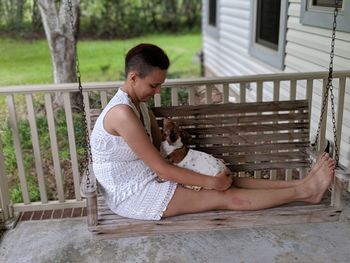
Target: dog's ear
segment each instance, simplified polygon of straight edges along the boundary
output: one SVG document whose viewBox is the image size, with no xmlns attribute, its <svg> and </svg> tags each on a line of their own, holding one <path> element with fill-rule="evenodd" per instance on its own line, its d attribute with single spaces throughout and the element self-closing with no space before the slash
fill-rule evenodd
<svg viewBox="0 0 350 263">
<path fill-rule="evenodd" d="M 180 132 L 180 136 L 182 139 L 184 143 L 189 143 L 191 141 L 192 137 L 189 133 L 183 130 L 178 131 Z"/>
</svg>

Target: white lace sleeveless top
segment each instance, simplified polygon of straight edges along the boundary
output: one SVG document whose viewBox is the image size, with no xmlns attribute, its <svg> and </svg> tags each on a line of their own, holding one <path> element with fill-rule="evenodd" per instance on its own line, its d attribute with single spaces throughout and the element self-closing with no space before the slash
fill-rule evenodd
<svg viewBox="0 0 350 263">
<path fill-rule="evenodd" d="M 130 106 L 137 116 L 141 117 L 139 113 L 126 92 L 120 89 L 110 101 L 100 115 L 97 120 L 91 135 L 91 148 L 93 160 L 93 167 L 97 180 L 102 187 L 103 193 L 108 204 L 112 210 L 119 204 L 132 195 L 145 187 L 148 183 L 156 178 L 156 174 L 133 152 L 122 137 L 109 134 L 103 127 L 103 121 L 106 114 L 111 108 L 117 105 L 122 104 Z M 141 103 L 140 107 L 146 131 L 152 142 L 150 118 L 146 103 Z"/>
</svg>

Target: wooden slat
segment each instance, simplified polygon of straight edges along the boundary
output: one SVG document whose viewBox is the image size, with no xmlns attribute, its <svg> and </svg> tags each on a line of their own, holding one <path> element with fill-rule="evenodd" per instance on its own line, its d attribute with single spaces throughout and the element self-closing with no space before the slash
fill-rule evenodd
<svg viewBox="0 0 350 263">
<path fill-rule="evenodd" d="M 46 93 L 44 96 L 45 100 L 45 107 L 48 124 L 50 138 L 51 150 L 54 168 L 57 193 L 59 202 L 63 202 L 65 201 L 63 188 L 63 184 L 61 171 L 61 167 L 58 153 L 59 153 L 57 141 L 56 130 L 55 126 L 54 115 L 52 105 L 52 99 L 50 93 Z"/>
<path fill-rule="evenodd" d="M 337 106 L 336 113 L 336 127 L 337 133 L 336 131 L 337 143 L 338 148 L 340 151 L 341 138 L 343 125 L 343 121 L 344 103 L 345 95 L 346 79 L 344 78 L 340 78 L 339 82 L 338 101 L 337 103 L 335 102 Z"/>
<path fill-rule="evenodd" d="M 73 177 L 75 194 L 76 200 L 79 201 L 81 200 L 80 189 L 80 177 L 79 173 L 77 155 L 75 139 L 74 125 L 73 123 L 72 112 L 71 108 L 70 93 L 63 93 L 64 103 L 65 112 L 67 128 L 69 145 L 71 162 L 72 168 Z"/>
<path fill-rule="evenodd" d="M 256 122 L 270 122 L 277 123 L 277 121 L 284 121 L 297 120 L 301 122 L 304 121 L 309 121 L 308 114 L 307 112 L 293 112 L 289 113 L 275 113 L 260 115 L 225 115 L 213 116 L 213 115 L 205 117 L 205 116 L 196 117 L 188 116 L 192 118 L 172 119 L 180 126 L 199 125 L 206 125 L 213 124 L 217 125 L 228 124 L 242 124 Z"/>
<path fill-rule="evenodd" d="M 233 211 L 216 211 L 171 217 L 157 221 L 148 221 L 127 219 L 127 220 L 117 216 L 113 218 L 108 217 L 106 220 L 100 219 L 101 224 L 93 227 L 89 227 L 89 230 L 97 234 L 97 238 L 120 237 L 126 237 L 148 235 L 146 236 L 181 232 L 208 231 L 228 229 L 234 229 L 281 224 L 305 223 L 318 222 L 333 222 L 339 219 L 340 210 L 333 209 L 326 205 L 308 206 L 288 206 L 260 211 L 247 212 Z"/>
<path fill-rule="evenodd" d="M 273 101 L 279 101 L 280 91 L 280 81 L 276 80 L 274 80 L 273 89 Z"/>
<path fill-rule="evenodd" d="M 308 142 L 309 138 L 309 134 L 308 130 L 303 132 L 282 133 L 274 134 L 260 134 L 256 135 L 238 134 L 223 135 L 210 137 L 198 138 L 191 138 L 183 140 L 184 143 L 189 145 L 206 144 L 225 144 L 234 145 L 238 144 L 256 142 L 260 142 L 269 143 L 290 141 L 299 140 L 303 141 Z"/>
<path fill-rule="evenodd" d="M 233 114 L 236 113 L 247 113 L 260 112 L 283 111 L 301 111 L 307 108 L 308 100 L 296 100 L 294 101 L 281 101 L 273 102 L 233 103 L 222 104 L 202 105 L 185 105 L 173 107 L 155 107 L 152 109 L 155 114 L 155 116 L 160 117 L 187 116 L 193 115 L 195 116 L 215 114 L 221 114 L 229 112 Z"/>
<path fill-rule="evenodd" d="M 264 163 L 239 164 L 231 165 L 227 165 L 227 166 L 232 172 L 247 171 L 265 170 L 276 169 L 291 169 L 303 167 L 308 167 L 309 163 L 306 161 L 298 161 L 292 162 L 294 161 L 290 161 L 288 162 L 284 162 Z"/>
<path fill-rule="evenodd" d="M 194 105 L 195 103 L 195 88 L 197 87 L 192 86 L 194 87 L 190 87 L 188 90 L 188 99 L 189 105 Z"/>
<path fill-rule="evenodd" d="M 306 99 L 308 100 L 309 106 L 309 119 L 311 119 L 312 102 L 313 94 L 313 79 L 307 79 L 306 92 Z"/>
<path fill-rule="evenodd" d="M 319 145 L 319 149 L 324 149 L 325 147 L 325 140 L 327 125 L 327 117 L 328 107 L 326 106 L 324 111 L 323 118 L 319 135 L 319 142 L 318 140 Z M 328 81 L 327 79 L 323 79 L 323 85 L 321 101 L 321 111 L 324 97 L 325 92 L 326 94 L 326 89 Z M 328 102 L 327 100 L 327 104 L 328 106 Z"/>
<path fill-rule="evenodd" d="M 344 101 L 345 96 L 346 78 L 340 78 L 339 80 L 338 103 L 336 114 L 336 121 L 337 127 L 336 125 L 337 133 L 336 131 L 337 141 L 337 145 L 340 152 L 341 143 L 341 139 L 343 124 Z M 347 192 L 348 190 L 350 193 L 350 184 L 348 184 Z"/>
<path fill-rule="evenodd" d="M 295 100 L 296 98 L 296 84 L 297 84 L 296 80 L 291 80 L 290 83 L 290 100 Z"/>
<path fill-rule="evenodd" d="M 103 90 L 104 91 L 100 91 L 101 103 L 101 107 L 103 110 L 106 106 L 108 102 L 107 93 L 107 92 Z"/>
<path fill-rule="evenodd" d="M 235 147 L 229 146 L 220 146 L 214 147 L 216 146 L 204 147 L 205 146 L 194 147 L 195 150 L 203 151 L 208 153 L 215 154 L 231 153 L 231 154 L 243 152 L 261 152 L 277 150 L 298 150 L 303 149 L 308 146 L 309 146 L 307 142 L 288 142 L 286 143 L 271 144 L 267 144 L 261 143 L 263 144 L 240 145 L 242 144 L 233 146 Z"/>
<path fill-rule="evenodd" d="M 19 134 L 17 122 L 16 112 L 13 95 L 9 95 L 6 97 L 7 99 L 8 110 L 10 126 L 12 131 L 16 157 L 18 173 L 19 177 L 23 200 L 25 204 L 29 204 L 30 202 L 27 184 L 27 180 L 26 180 L 24 167 L 22 151 L 21 147 Z"/>
<path fill-rule="evenodd" d="M 263 83 L 262 81 L 258 81 L 257 84 L 256 102 L 262 102 L 263 98 Z"/>
<path fill-rule="evenodd" d="M 84 107 L 85 105 L 84 109 L 86 116 L 87 125 L 89 136 L 90 136 L 92 128 L 91 118 L 90 109 L 89 95 L 88 92 L 84 91 L 83 90 L 83 95 Z"/>
<path fill-rule="evenodd" d="M 285 161 L 286 159 L 291 160 L 305 160 L 309 157 L 308 156 L 305 152 L 294 152 L 280 153 L 276 152 L 260 154 L 235 155 L 225 156 L 220 156 L 220 158 L 222 158 L 228 163 L 234 165 L 234 164 L 238 164 L 242 162 L 254 162 L 252 161 L 265 162 L 275 160 Z"/>
<path fill-rule="evenodd" d="M 179 105 L 178 102 L 178 88 L 172 88 L 171 91 L 171 104 L 172 106 L 176 106 Z"/>
<path fill-rule="evenodd" d="M 7 221 L 10 217 L 11 210 L 9 209 L 10 201 L 9 184 L 7 176 L 5 172 L 5 164 L 3 150 L 3 145 L 1 139 L 0 140 L 0 208 L 2 209 L 4 222 L 5 221 Z"/>
<path fill-rule="evenodd" d="M 258 81 L 257 84 L 256 101 L 257 102 L 262 102 L 263 98 L 263 83 L 262 81 Z M 262 174 L 261 176 L 261 171 L 257 170 L 255 170 L 254 173 L 254 178 L 261 178 Z M 260 112 L 256 114 L 258 114 L 258 115 L 262 113 Z M 261 134 L 263 133 L 259 133 L 257 134 Z"/>
<path fill-rule="evenodd" d="M 242 83 L 244 82 L 240 83 L 240 103 L 245 103 L 246 101 L 246 83 Z"/>
<path fill-rule="evenodd" d="M 159 94 L 155 94 L 154 97 L 154 101 L 155 107 L 157 107 L 161 106 L 161 95 Z"/>
<path fill-rule="evenodd" d="M 276 80 L 274 80 L 273 83 L 273 101 L 279 101 L 280 93 L 280 81 Z M 275 170 L 270 170 L 270 180 L 276 180 L 277 176 L 277 171 Z M 273 132 L 274 137 L 276 138 L 281 135 L 277 132 Z M 277 123 L 276 121 L 273 123 Z"/>
<path fill-rule="evenodd" d="M 229 101 L 229 84 L 225 83 L 224 85 L 223 83 L 223 103 L 228 103 Z"/>
<path fill-rule="evenodd" d="M 221 134 L 228 134 L 235 133 L 250 132 L 248 133 L 256 132 L 279 131 L 291 131 L 308 129 L 308 123 L 281 123 L 283 124 L 278 124 L 272 125 L 274 124 L 240 125 L 234 125 L 219 127 L 215 127 L 215 125 L 206 127 L 190 128 L 183 128 L 183 130 L 193 135 L 198 135 Z"/>
<path fill-rule="evenodd" d="M 206 100 L 206 104 L 212 104 L 212 95 L 213 85 L 207 85 L 206 88 L 206 98 L 205 96 Z"/>
<path fill-rule="evenodd" d="M 47 196 L 44 176 L 43 171 L 40 149 L 38 134 L 36 122 L 36 118 L 34 109 L 33 102 L 32 94 L 28 93 L 30 94 L 26 94 L 25 93 L 28 116 L 28 120 L 30 125 L 32 143 L 35 162 L 36 173 L 37 175 L 39 188 L 40 196 L 42 203 L 47 203 L 48 201 Z"/>
</svg>

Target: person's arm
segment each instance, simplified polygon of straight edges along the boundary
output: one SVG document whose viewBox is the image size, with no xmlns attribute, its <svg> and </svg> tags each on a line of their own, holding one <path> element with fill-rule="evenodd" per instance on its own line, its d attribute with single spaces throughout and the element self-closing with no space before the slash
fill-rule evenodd
<svg viewBox="0 0 350 263">
<path fill-rule="evenodd" d="M 210 189 L 214 189 L 223 191 L 230 187 L 233 179 L 228 175 L 227 171 L 220 173 L 219 176 L 212 177 L 197 173 L 190 170 L 178 167 L 168 163 L 160 154 L 159 152 L 149 139 L 141 122 L 129 106 L 125 105 L 119 105 L 112 108 L 106 115 L 104 121 L 104 125 L 106 130 L 113 134 L 122 136 L 125 141 L 138 157 L 144 161 L 161 179 L 174 181 L 183 184 L 201 186 Z"/>
<path fill-rule="evenodd" d="M 149 110 L 149 114 L 151 126 L 151 131 L 152 135 L 153 143 L 158 150 L 160 149 L 160 147 L 162 140 L 162 135 L 156 119 L 152 111 L 153 110 Z"/>
</svg>

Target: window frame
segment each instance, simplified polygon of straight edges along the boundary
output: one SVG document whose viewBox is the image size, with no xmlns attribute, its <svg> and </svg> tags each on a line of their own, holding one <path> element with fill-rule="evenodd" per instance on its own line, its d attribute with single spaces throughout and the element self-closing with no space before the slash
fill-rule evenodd
<svg viewBox="0 0 350 263">
<path fill-rule="evenodd" d="M 304 25 L 319 27 L 328 29 L 332 29 L 334 16 L 334 8 L 312 6 L 312 0 L 301 0 L 300 19 L 300 23 Z M 349 1 L 343 0 L 343 5 L 341 9 L 339 9 L 337 19 L 337 31 L 350 32 L 350 5 Z"/>
<path fill-rule="evenodd" d="M 257 25 L 256 27 L 257 19 L 257 12 L 258 7 L 257 0 L 251 0 L 251 10 L 250 15 L 251 13 L 250 26 L 250 37 L 249 54 L 254 57 L 262 61 L 279 69 L 283 70 L 284 68 L 285 47 L 285 43 L 287 23 L 288 4 L 288 0 L 281 0 L 280 13 L 279 37 L 277 50 L 265 46 L 256 42 L 256 35 Z"/>
</svg>

